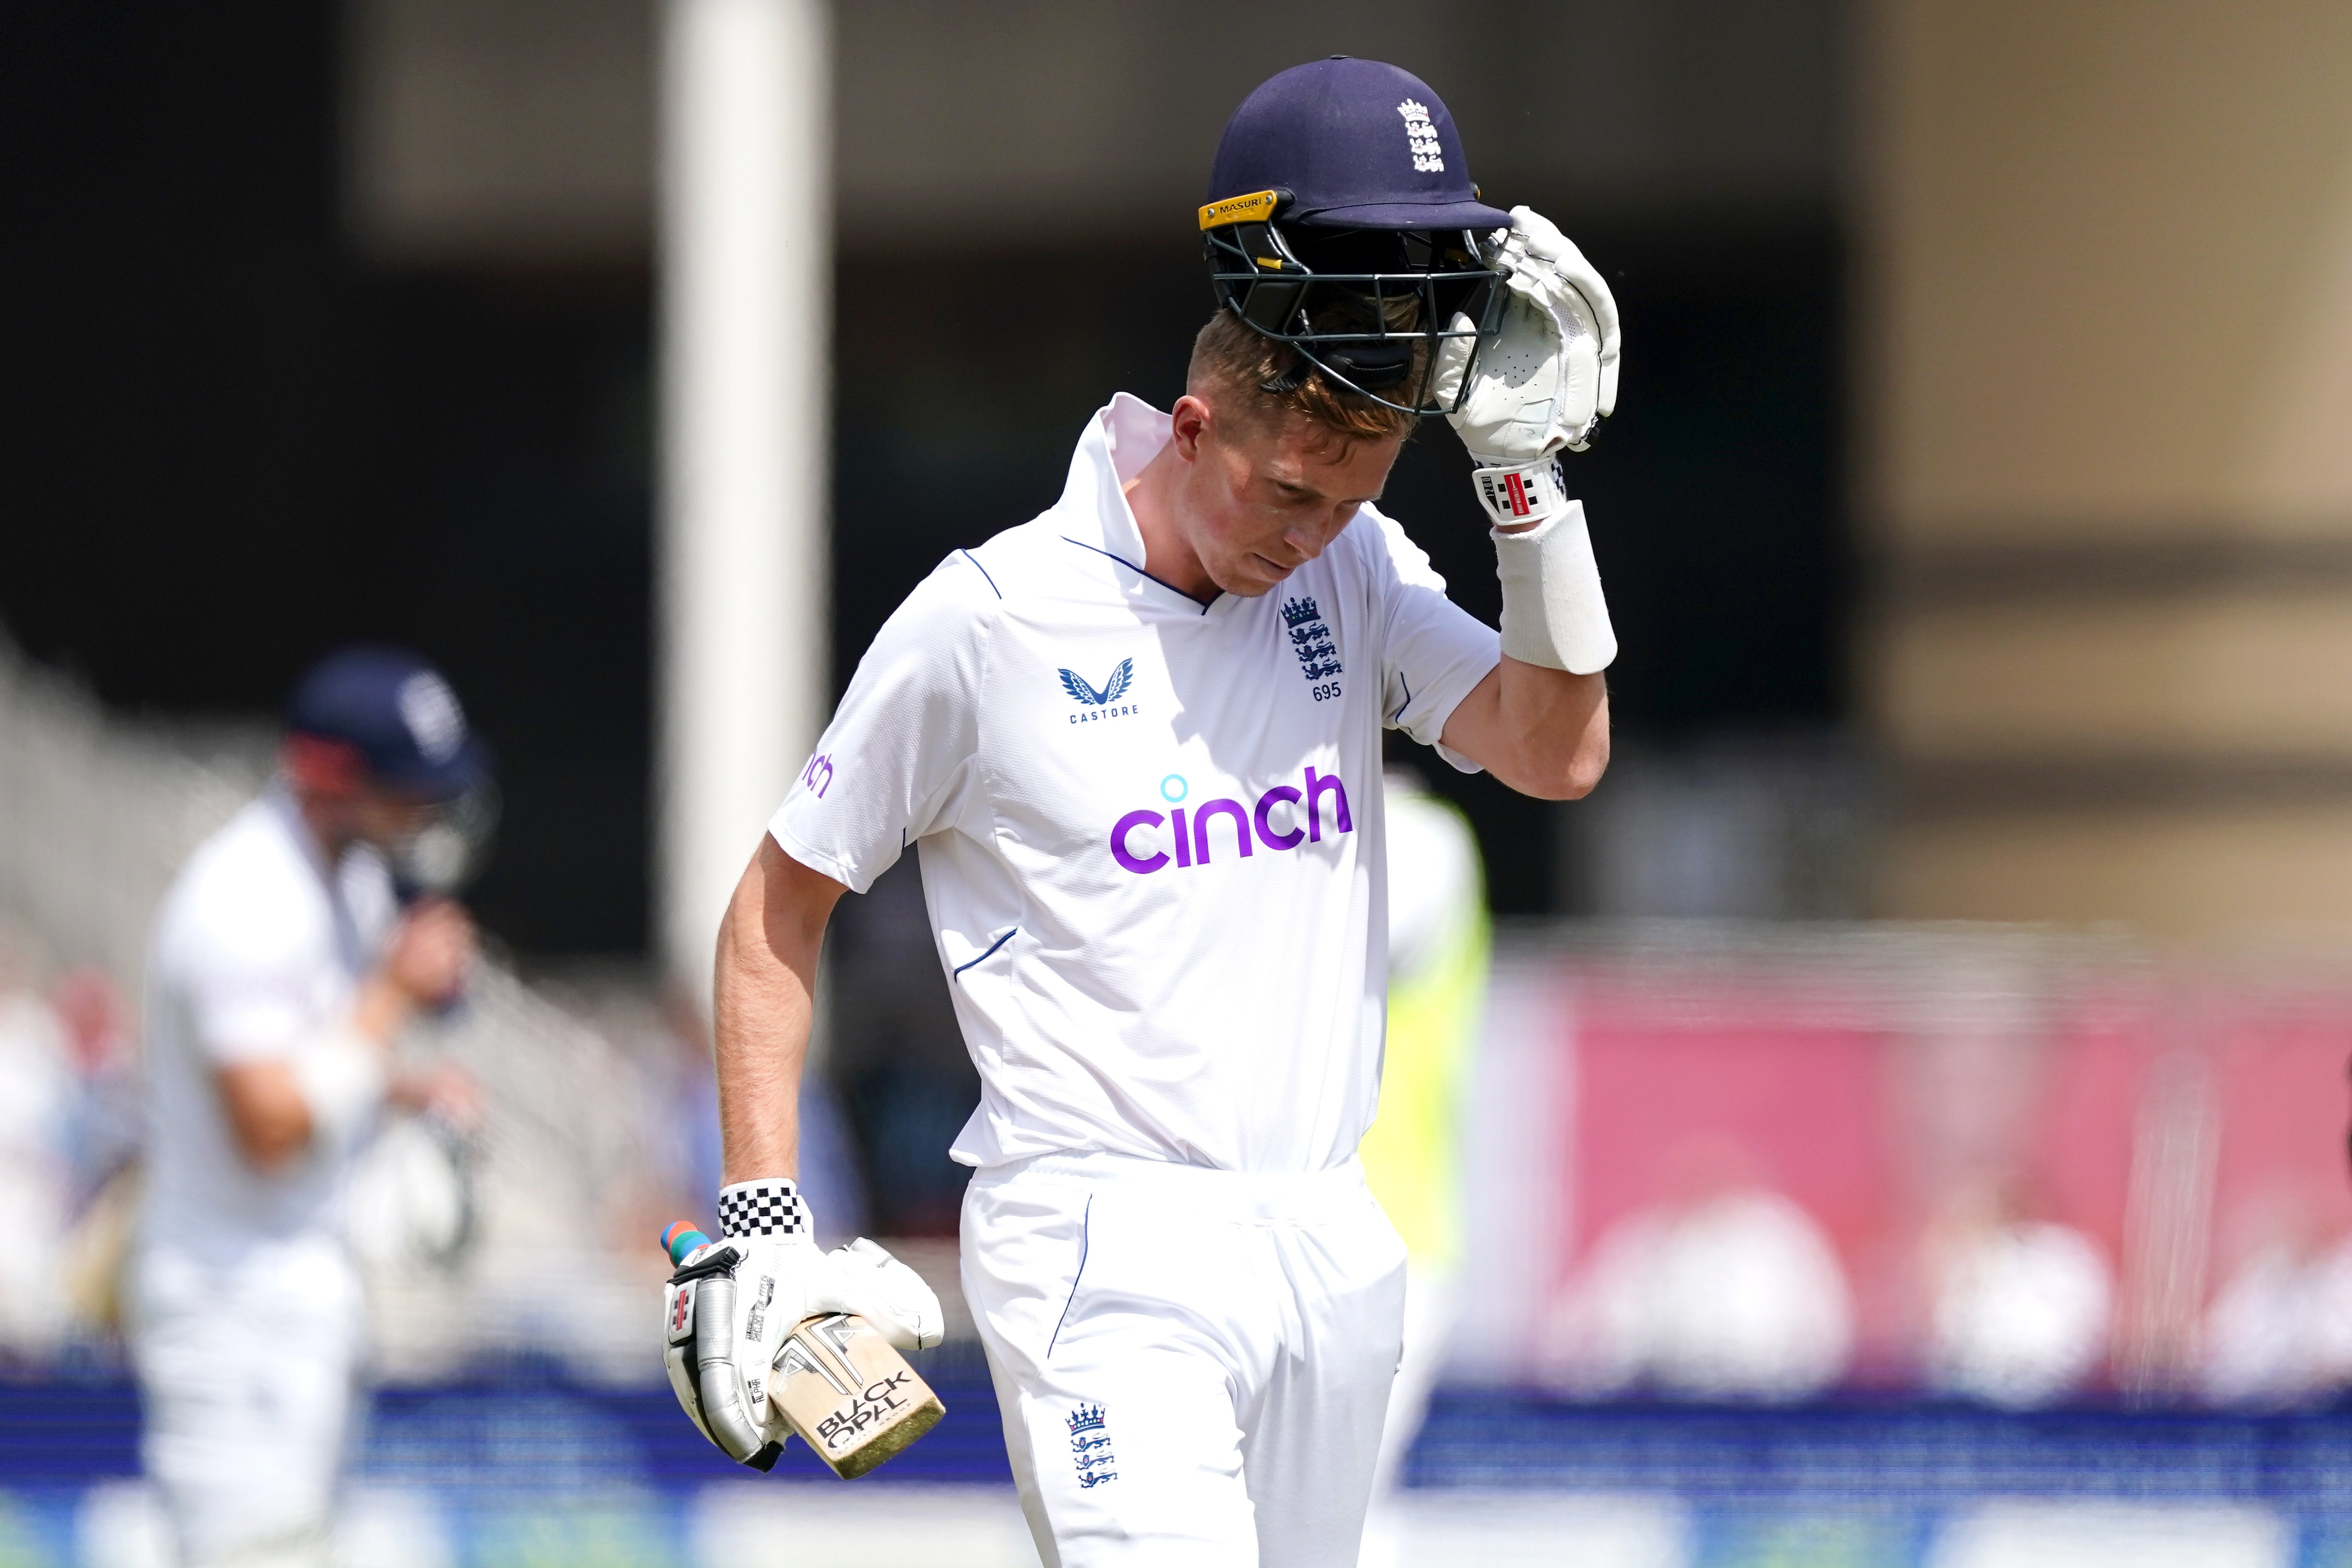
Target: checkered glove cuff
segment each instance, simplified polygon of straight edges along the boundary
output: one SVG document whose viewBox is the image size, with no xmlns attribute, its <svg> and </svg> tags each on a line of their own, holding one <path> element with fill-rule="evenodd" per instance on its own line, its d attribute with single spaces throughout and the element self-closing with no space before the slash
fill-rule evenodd
<svg viewBox="0 0 2352 1568">
<path fill-rule="evenodd" d="M 718 1199 L 718 1216 L 722 1237 L 811 1236 L 812 1227 L 808 1210 L 793 1180 L 775 1176 L 734 1184 L 722 1187 Z"/>
</svg>

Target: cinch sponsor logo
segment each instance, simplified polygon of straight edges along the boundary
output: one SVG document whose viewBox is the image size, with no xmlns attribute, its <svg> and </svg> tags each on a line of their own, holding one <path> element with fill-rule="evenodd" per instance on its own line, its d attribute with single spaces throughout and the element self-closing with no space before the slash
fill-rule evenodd
<svg viewBox="0 0 2352 1568">
<path fill-rule="evenodd" d="M 834 768 L 827 755 L 819 754 L 812 757 L 806 765 L 801 777 L 803 787 L 822 800 L 834 776 Z"/>
<path fill-rule="evenodd" d="M 1210 863 L 1220 841 L 1230 842 L 1240 858 L 1251 857 L 1257 844 L 1275 852 L 1294 850 L 1303 842 L 1319 842 L 1325 834 L 1327 809 L 1333 834 L 1351 832 L 1352 821 L 1346 790 L 1340 777 L 1308 768 L 1304 773 L 1305 789 L 1283 784 L 1266 790 L 1250 808 L 1233 799 L 1210 799 L 1190 810 L 1178 805 L 1166 813 L 1142 808 L 1120 817 L 1110 832 L 1109 844 L 1114 860 L 1131 873 L 1150 874 L 1173 862 L 1180 870 Z M 1276 812 L 1285 812 L 1287 827 L 1276 824 Z M 1159 848 L 1164 829 L 1168 849 Z M 1230 822 L 1229 828 L 1214 828 L 1221 820 Z"/>
</svg>

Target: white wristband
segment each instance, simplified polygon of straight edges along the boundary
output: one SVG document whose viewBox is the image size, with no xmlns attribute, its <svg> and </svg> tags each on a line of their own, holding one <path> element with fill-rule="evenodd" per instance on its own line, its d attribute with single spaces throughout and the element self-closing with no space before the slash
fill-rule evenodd
<svg viewBox="0 0 2352 1568">
<path fill-rule="evenodd" d="M 1563 477 L 1557 456 L 1542 458 L 1528 465 L 1479 465 L 1473 470 L 1474 491 L 1495 525 L 1507 527 L 1544 521 L 1563 514 L 1573 503 L 1565 496 Z M 1492 462 L 1475 457 L 1473 462 Z"/>
<path fill-rule="evenodd" d="M 1545 522 L 1518 534 L 1493 530 L 1502 591 L 1501 651 L 1519 662 L 1580 674 L 1596 674 L 1613 662 L 1617 649 L 1580 501 L 1570 500 Z"/>
<path fill-rule="evenodd" d="M 373 1125 L 389 1084 L 384 1050 L 346 1027 L 308 1043 L 294 1058 L 291 1069 L 310 1116 L 312 1147 L 339 1152 L 357 1142 Z"/>
</svg>

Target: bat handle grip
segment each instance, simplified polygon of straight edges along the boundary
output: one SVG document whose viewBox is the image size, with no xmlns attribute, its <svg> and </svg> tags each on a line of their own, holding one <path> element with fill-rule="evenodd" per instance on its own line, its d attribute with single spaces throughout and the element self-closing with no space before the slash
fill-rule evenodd
<svg viewBox="0 0 2352 1568">
<path fill-rule="evenodd" d="M 660 1241 L 673 1264 L 682 1265 L 686 1258 L 697 1249 L 709 1244 L 710 1239 L 689 1222 L 678 1220 L 667 1227 L 660 1235 Z"/>
</svg>

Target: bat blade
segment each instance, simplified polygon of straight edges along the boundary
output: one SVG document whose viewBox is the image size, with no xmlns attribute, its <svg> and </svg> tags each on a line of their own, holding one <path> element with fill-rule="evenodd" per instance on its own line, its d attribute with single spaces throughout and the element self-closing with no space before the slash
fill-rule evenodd
<svg viewBox="0 0 2352 1568">
<path fill-rule="evenodd" d="M 775 1361 L 769 1399 L 795 1432 L 840 1477 L 851 1479 L 869 1472 L 926 1434 L 945 1414 L 943 1403 L 884 1336 L 860 1317 L 834 1313 L 803 1319 L 786 1337 Z"/>
</svg>

